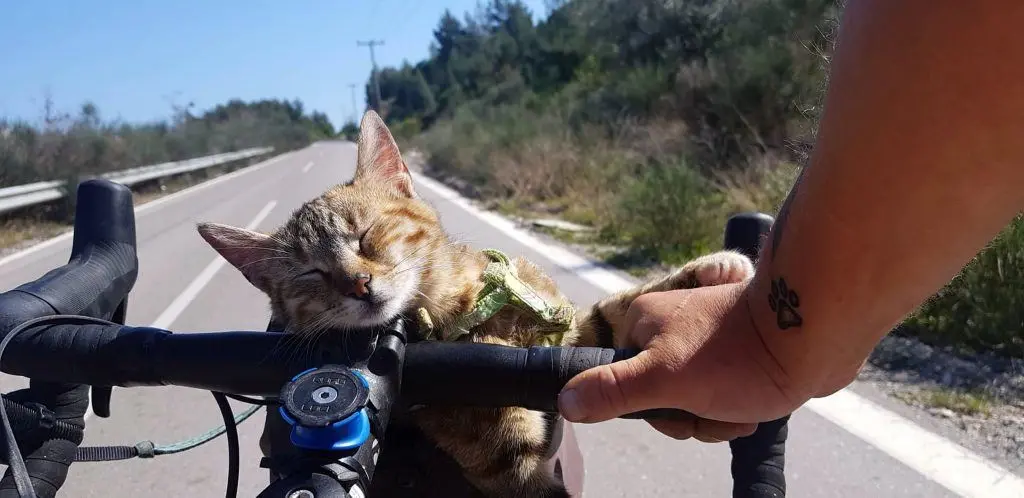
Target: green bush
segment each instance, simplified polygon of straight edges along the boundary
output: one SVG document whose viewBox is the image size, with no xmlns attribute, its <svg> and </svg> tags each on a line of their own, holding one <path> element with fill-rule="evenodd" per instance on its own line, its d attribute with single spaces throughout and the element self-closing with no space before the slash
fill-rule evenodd
<svg viewBox="0 0 1024 498">
<path fill-rule="evenodd" d="M 946 286 L 906 320 L 907 331 L 930 343 L 944 345 L 955 345 L 966 352 L 988 351 L 1016 357 L 1024 357 L 1024 215 L 1018 215 L 1015 219 Z"/>
<path fill-rule="evenodd" d="M 716 247 L 723 225 L 719 219 L 720 199 L 713 191 L 709 182 L 684 161 L 669 163 L 655 163 L 642 172 L 638 178 L 623 185 L 614 217 L 614 228 L 635 248 L 655 255 L 662 261 L 673 263 L 681 262 Z"/>
<path fill-rule="evenodd" d="M 410 117 L 398 122 L 390 125 L 390 129 L 396 140 L 406 140 L 416 136 L 422 131 L 422 126 L 420 120 L 415 117 Z"/>
</svg>

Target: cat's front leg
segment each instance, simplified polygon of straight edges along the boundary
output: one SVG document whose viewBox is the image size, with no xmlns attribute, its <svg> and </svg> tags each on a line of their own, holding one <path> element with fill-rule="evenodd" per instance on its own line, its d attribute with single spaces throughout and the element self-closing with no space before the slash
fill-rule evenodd
<svg viewBox="0 0 1024 498">
<path fill-rule="evenodd" d="M 580 319 L 578 328 L 579 342 L 575 345 L 586 346 L 615 347 L 635 347 L 624 340 L 626 315 L 632 301 L 642 294 L 742 282 L 754 276 L 754 265 L 748 257 L 736 251 L 719 251 L 693 259 L 667 276 L 648 281 L 634 287 L 601 300 L 589 309 Z"/>
<path fill-rule="evenodd" d="M 547 448 L 547 425 L 542 413 L 517 407 L 495 408 L 462 407 L 455 409 L 444 407 L 425 407 L 412 412 L 413 419 L 423 432 L 458 463 L 467 479 L 485 495 L 491 498 L 569 498 L 569 494 L 545 464 Z"/>
</svg>

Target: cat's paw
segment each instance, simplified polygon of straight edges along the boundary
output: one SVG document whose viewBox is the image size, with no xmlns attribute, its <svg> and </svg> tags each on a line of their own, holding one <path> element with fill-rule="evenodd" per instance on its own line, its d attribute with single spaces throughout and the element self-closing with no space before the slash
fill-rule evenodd
<svg viewBox="0 0 1024 498">
<path fill-rule="evenodd" d="M 740 253 L 731 251 L 721 251 L 707 255 L 702 256 L 685 265 L 691 273 L 698 286 L 710 286 L 741 282 L 753 277 L 755 269 L 753 263 L 748 257 Z"/>
</svg>

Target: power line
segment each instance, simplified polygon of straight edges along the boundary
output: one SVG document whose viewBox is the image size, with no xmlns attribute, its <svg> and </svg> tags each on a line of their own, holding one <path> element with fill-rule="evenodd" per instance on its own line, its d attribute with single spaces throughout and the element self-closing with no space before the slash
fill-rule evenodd
<svg viewBox="0 0 1024 498">
<path fill-rule="evenodd" d="M 365 47 L 370 47 L 370 62 L 373 66 L 372 78 L 374 81 L 374 110 L 380 113 L 381 111 L 381 84 L 377 77 L 377 55 L 374 51 L 374 47 L 384 44 L 384 40 L 370 40 L 366 41 L 355 41 L 356 46 Z"/>
</svg>

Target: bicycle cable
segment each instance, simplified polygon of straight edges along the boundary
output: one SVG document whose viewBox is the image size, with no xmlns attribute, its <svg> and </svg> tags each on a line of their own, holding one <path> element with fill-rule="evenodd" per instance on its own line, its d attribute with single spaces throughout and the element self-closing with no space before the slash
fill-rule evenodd
<svg viewBox="0 0 1024 498">
<path fill-rule="evenodd" d="M 225 497 L 234 498 L 237 494 L 240 455 L 237 425 L 248 418 L 261 408 L 277 404 L 277 400 L 262 400 L 245 396 L 210 391 L 217 403 L 224 424 L 197 437 L 167 446 L 157 446 L 151 441 L 143 441 L 130 446 L 79 447 L 76 451 L 75 462 L 92 462 L 122 460 L 135 457 L 146 458 L 185 451 L 203 444 L 223 434 L 227 434 L 229 466 Z M 23 406 L 5 397 L 0 405 L 0 417 L 6 444 L 6 457 L 19 495 L 23 498 L 37 498 L 26 466 L 15 439 L 8 412 L 8 404 Z M 88 324 L 121 326 L 117 323 L 97 318 L 78 315 L 51 315 L 25 321 L 10 331 L 0 342 L 0 360 L 8 344 L 15 336 L 39 324 Z M 232 413 L 227 397 L 255 405 L 236 416 Z M 57 421 L 62 429 L 84 431 L 84 427 Z"/>
</svg>

